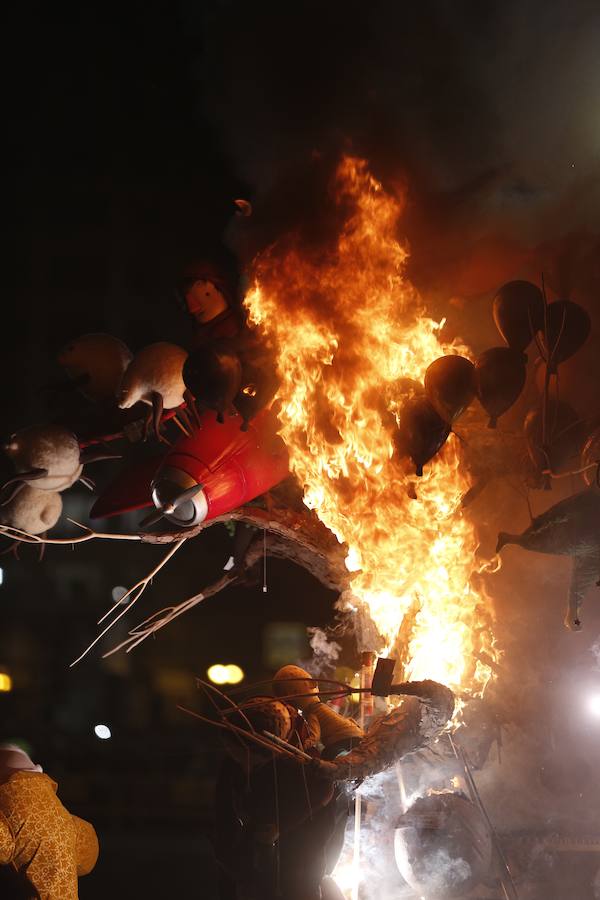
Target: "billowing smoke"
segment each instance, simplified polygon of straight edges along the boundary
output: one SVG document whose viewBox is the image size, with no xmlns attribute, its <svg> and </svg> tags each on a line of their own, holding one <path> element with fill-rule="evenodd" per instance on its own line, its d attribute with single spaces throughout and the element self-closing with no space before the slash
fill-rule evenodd
<svg viewBox="0 0 600 900">
<path fill-rule="evenodd" d="M 595 660 L 597 670 L 600 670 L 600 637 L 591 645 L 590 651 Z"/>
<path fill-rule="evenodd" d="M 600 96 L 595 54 L 600 36 L 600 10 L 594 1 L 519 4 L 517 0 L 485 6 L 440 0 L 424 4 L 332 0 L 326 4 L 310 0 L 291 11 L 289 5 L 216 2 L 204 5 L 205 57 L 198 78 L 202 85 L 201 100 L 253 201 L 255 217 L 240 242 L 253 251 L 290 228 L 322 225 L 326 178 L 343 150 L 367 157 L 373 172 L 387 184 L 408 189 L 407 229 L 417 281 L 428 282 L 432 253 L 436 258 L 435 279 L 450 274 L 469 292 L 491 289 L 504 258 L 514 267 L 526 265 L 528 247 L 575 232 L 597 231 L 600 151 L 597 110 Z M 492 284 L 481 286 L 486 273 Z"/>
<path fill-rule="evenodd" d="M 326 632 L 320 628 L 316 627 L 309 627 L 307 630 L 309 637 L 309 641 L 313 654 L 310 660 L 301 662 L 301 665 L 315 677 L 330 673 L 335 666 L 341 651 L 341 645 L 330 638 Z"/>
</svg>

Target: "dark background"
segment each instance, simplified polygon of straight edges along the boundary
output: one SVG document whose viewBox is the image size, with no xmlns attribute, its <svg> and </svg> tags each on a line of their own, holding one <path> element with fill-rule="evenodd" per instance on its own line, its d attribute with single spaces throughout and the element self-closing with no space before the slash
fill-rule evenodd
<svg viewBox="0 0 600 900">
<path fill-rule="evenodd" d="M 69 11 L 42 4 L 12 5 L 3 30 L 6 66 L 3 117 L 10 158 L 4 169 L 7 262 L 1 336 L 2 432 L 50 418 L 52 411 L 43 383 L 57 375 L 54 354 L 71 336 L 104 330 L 120 337 L 134 350 L 156 339 L 185 341 L 187 326 L 173 291 L 182 266 L 194 258 L 214 258 L 237 278 L 249 253 L 292 225 L 315 226 L 326 214 L 320 187 L 342 148 L 366 155 L 388 189 L 408 191 L 403 235 L 411 244 L 410 274 L 433 309 L 452 309 L 453 325 L 478 350 L 491 344 L 490 296 L 502 279 L 547 275 L 554 296 L 564 288 L 592 312 L 599 310 L 598 231 L 598 7 L 592 2 L 546 4 L 400 3 L 304 3 L 293 5 L 215 2 L 87 4 Z M 0 589 L 0 661 L 14 676 L 14 692 L 0 696 L 1 737 L 24 739 L 58 785 L 68 807 L 95 822 L 103 850 L 96 872 L 80 882 L 81 897 L 209 897 L 215 880 L 208 842 L 218 747 L 215 737 L 176 709 L 176 703 L 200 704 L 193 679 L 213 662 L 238 662 L 251 680 L 271 671 L 264 651 L 266 626 L 273 621 L 318 625 L 331 621 L 333 597 L 306 574 L 282 563 L 269 563 L 269 591 L 238 589 L 210 599 L 129 656 L 102 663 L 94 652 L 75 670 L 67 666 L 95 634 L 95 620 L 107 609 L 113 586 L 133 584 L 161 554 L 156 549 L 112 542 L 49 550 L 39 566 L 26 550 L 23 563 L 3 556 L 4 582 Z M 516 685 L 530 678 L 526 709 L 534 716 L 559 716 L 577 683 L 598 683 L 592 647 L 600 629 L 597 611 L 589 608 L 589 629 L 578 645 L 560 631 L 566 570 L 535 566 L 515 554 L 493 584 L 499 638 Z M 186 546 L 140 602 L 141 614 L 190 595 L 215 578 L 230 553 L 228 534 L 218 527 Z M 598 397 L 598 323 L 573 380 L 582 404 Z M 521 498 L 493 500 L 504 526 L 528 522 Z M 241 232 L 230 205 L 235 196 L 250 197 L 256 209 L 250 232 Z M 78 488 L 66 494 L 67 514 L 85 520 L 90 495 Z M 592 731 L 579 741 L 580 757 L 592 758 L 598 735 Z M 581 782 L 563 788 L 575 818 Z M 480 512 L 484 541 L 492 539 L 496 518 Z M 92 733 L 95 723 L 110 724 L 113 738 L 102 743 Z M 117 530 L 134 529 L 136 517 L 113 523 Z M 563 727 L 560 747 L 581 730 Z M 536 823 L 543 828 L 550 814 L 546 809 Z M 101 463 L 91 473 L 104 479 Z M 350 644 L 345 662 L 355 662 Z"/>
<path fill-rule="evenodd" d="M 70 337 L 93 330 L 116 333 L 135 350 L 156 339 L 185 341 L 189 325 L 175 299 L 175 282 L 186 262 L 210 257 L 237 274 L 235 259 L 220 239 L 233 211 L 232 199 L 244 191 L 212 124 L 202 110 L 194 67 L 205 58 L 203 30 L 185 25 L 186 12 L 174 4 L 130 3 L 113 10 L 95 3 L 60 15 L 43 5 L 13 8 L 5 36 L 10 55 L 4 122 L 12 159 L 5 170 L 9 250 L 2 333 L 2 433 L 52 417 L 52 400 L 39 389 L 59 372 L 53 356 Z M 296 621 L 302 649 L 308 648 L 302 624 L 324 624 L 330 618 L 332 598 L 303 571 L 294 572 L 293 588 L 285 565 L 269 563 L 267 595 L 258 587 L 214 597 L 138 654 L 106 664 L 96 652 L 73 670 L 68 665 L 96 634 L 95 620 L 110 606 L 112 587 L 131 584 L 159 559 L 162 550 L 114 543 L 53 550 L 40 565 L 26 549 L 21 563 L 3 556 L 4 581 L 0 589 L 0 662 L 13 677 L 14 692 L 0 695 L 1 738 L 26 740 L 33 755 L 57 781 L 64 804 L 96 824 L 103 852 L 96 871 L 80 883 L 81 897 L 208 897 L 215 877 L 208 843 L 219 748 L 215 737 L 175 708 L 177 703 L 202 708 L 193 677 L 215 662 L 237 662 L 255 680 L 273 670 L 263 654 L 264 630 L 269 621 Z M 221 527 L 190 547 L 151 590 L 157 607 L 186 598 L 217 577 L 231 550 L 229 535 Z M 65 495 L 65 515 L 86 519 L 92 498 L 77 487 Z M 134 529 L 140 516 L 105 524 L 116 531 Z M 113 738 L 102 743 L 93 733 L 96 723 L 109 724 Z M 92 473 L 101 484 L 108 471 L 97 465 Z M 154 607 L 141 607 L 142 619 Z"/>
</svg>

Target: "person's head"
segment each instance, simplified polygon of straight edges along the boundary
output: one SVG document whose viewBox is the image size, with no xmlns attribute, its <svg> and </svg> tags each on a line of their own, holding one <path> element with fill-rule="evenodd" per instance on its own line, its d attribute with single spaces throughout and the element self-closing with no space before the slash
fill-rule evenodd
<svg viewBox="0 0 600 900">
<path fill-rule="evenodd" d="M 193 281 L 190 279 L 184 293 L 185 302 L 188 310 L 199 324 L 206 324 L 228 309 L 228 303 L 222 290 L 212 281 L 205 279 L 198 279 Z"/>
<path fill-rule="evenodd" d="M 296 698 L 289 701 L 305 713 L 319 703 L 318 684 L 306 670 L 294 665 L 285 665 L 276 672 L 273 681 L 273 689 L 275 694 L 280 697 Z"/>
<path fill-rule="evenodd" d="M 15 744 L 11 743 L 0 743 L 0 784 L 5 783 L 16 771 L 43 772 L 41 766 L 35 765 L 27 753 L 22 748 Z"/>
</svg>

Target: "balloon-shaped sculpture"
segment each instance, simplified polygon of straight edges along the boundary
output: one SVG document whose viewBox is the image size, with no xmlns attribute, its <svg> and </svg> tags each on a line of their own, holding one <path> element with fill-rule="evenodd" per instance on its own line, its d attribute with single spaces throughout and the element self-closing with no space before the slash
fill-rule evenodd
<svg viewBox="0 0 600 900">
<path fill-rule="evenodd" d="M 559 300 L 548 305 L 547 314 L 547 332 L 545 339 L 546 358 L 549 362 L 549 369 L 550 373 L 556 372 L 556 366 L 576 353 L 585 342 L 591 332 L 591 321 L 588 312 L 577 304 L 569 300 Z"/>
<path fill-rule="evenodd" d="M 173 409 L 182 405 L 184 401 L 185 385 L 183 379 L 183 365 L 188 355 L 186 350 L 176 345 L 166 342 L 157 342 L 140 350 L 132 360 L 123 376 L 118 395 L 118 404 L 121 409 L 129 409 L 139 402 L 149 404 L 152 408 L 146 422 L 146 436 L 152 424 L 156 438 L 161 439 L 160 431 L 161 419 L 164 409 Z"/>
<path fill-rule="evenodd" d="M 600 347 L 600 341 L 595 345 L 590 341 L 586 346 L 560 365 L 555 374 L 549 379 L 548 388 L 549 395 L 568 402 L 584 419 L 591 410 L 597 408 L 598 386 L 598 376 L 596 370 L 596 362 Z M 536 361 L 534 372 L 535 385 L 540 396 L 543 397 L 546 389 L 546 363 L 541 358 Z"/>
<path fill-rule="evenodd" d="M 192 352 L 185 361 L 183 368 L 183 381 L 199 405 L 214 410 L 218 413 L 217 420 L 222 424 L 225 412 L 233 409 L 233 401 L 241 386 L 242 369 L 239 357 L 231 343 L 224 339 Z"/>
<path fill-rule="evenodd" d="M 516 280 L 504 284 L 499 290 L 493 301 L 493 317 L 498 330 L 506 343 L 511 349 L 522 352 L 528 347 L 536 332 L 543 328 L 544 318 L 544 300 L 541 290 L 533 283 L 521 280 Z"/>
<path fill-rule="evenodd" d="M 475 363 L 475 371 L 477 395 L 483 407 L 490 417 L 488 427 L 495 428 L 499 417 L 507 411 L 517 400 L 524 386 L 526 378 L 525 357 L 521 352 L 505 347 L 496 347 L 483 352 Z"/>
<path fill-rule="evenodd" d="M 467 358 L 457 355 L 448 355 L 439 358 L 430 365 L 426 371 L 424 379 L 424 384 L 427 397 L 434 408 L 445 421 L 451 424 L 463 413 L 474 397 L 476 392 L 474 366 Z"/>
<path fill-rule="evenodd" d="M 62 348 L 57 359 L 68 375 L 72 386 L 78 387 L 83 395 L 94 402 L 114 402 L 123 376 L 133 358 L 132 353 L 122 341 L 110 335 L 102 333 L 90 333 L 78 337 Z"/>
<path fill-rule="evenodd" d="M 581 459 L 581 467 L 584 468 L 596 464 L 596 467 L 587 469 L 583 474 L 585 480 L 588 485 L 595 485 L 600 488 L 600 427 L 597 427 L 588 437 L 583 447 Z"/>
<path fill-rule="evenodd" d="M 63 505 L 60 493 L 45 490 L 41 490 L 26 484 L 10 501 L 0 503 L 0 523 L 36 535 L 45 533 L 56 524 L 61 516 Z"/>
<path fill-rule="evenodd" d="M 66 490 L 81 478 L 83 466 L 80 447 L 77 438 L 70 430 L 59 425 L 50 424 L 29 426 L 13 434 L 6 443 L 3 449 L 15 468 L 15 476 L 4 484 L 22 488 L 28 482 L 39 490 L 55 492 Z"/>
<path fill-rule="evenodd" d="M 523 426 L 529 455 L 536 469 L 540 473 L 549 468 L 558 475 L 576 467 L 574 463 L 579 456 L 585 435 L 585 425 L 576 412 L 568 403 L 551 401 L 546 412 L 545 435 L 544 441 L 544 412 L 543 405 L 530 410 L 525 419 Z"/>
<path fill-rule="evenodd" d="M 415 466 L 417 476 L 422 476 L 424 464 L 428 462 L 439 450 L 445 442 L 450 432 L 450 426 L 441 417 L 425 396 L 416 396 L 406 401 L 402 408 L 400 415 L 400 425 L 395 436 L 395 443 L 398 454 L 402 457 L 410 457 Z"/>
<path fill-rule="evenodd" d="M 243 419 L 242 430 L 247 430 L 248 423 L 264 408 L 270 404 L 277 390 L 278 384 L 276 377 L 272 372 L 257 367 L 243 366 L 243 373 L 242 386 L 234 398 L 233 405 Z"/>
</svg>

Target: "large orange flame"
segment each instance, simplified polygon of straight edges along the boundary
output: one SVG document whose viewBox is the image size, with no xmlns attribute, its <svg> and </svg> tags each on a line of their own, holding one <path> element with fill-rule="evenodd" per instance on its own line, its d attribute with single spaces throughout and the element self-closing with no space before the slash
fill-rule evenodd
<svg viewBox="0 0 600 900">
<path fill-rule="evenodd" d="M 453 687 L 476 691 L 481 689 L 491 672 L 478 658 L 482 651 L 493 654 L 488 602 L 471 584 L 477 540 L 474 527 L 460 510 L 460 498 L 470 485 L 461 463 L 461 445 L 453 435 L 419 480 L 394 455 L 393 432 L 402 402 L 433 360 L 447 352 L 469 353 L 466 348 L 440 341 L 441 324 L 426 316 L 419 295 L 402 274 L 408 251 L 395 238 L 401 206 L 370 174 L 365 160 L 345 157 L 336 174 L 336 202 L 347 212 L 334 248 L 307 251 L 290 239 L 272 247 L 255 262 L 253 286 L 246 299 L 250 319 L 275 347 L 279 377 L 280 431 L 289 451 L 291 467 L 304 489 L 304 502 L 348 548 L 347 568 L 354 573 L 351 595 L 343 598 L 346 608 L 367 610 L 389 652 L 407 615 L 417 613 L 408 632 L 407 677 L 434 678 Z M 417 485 L 417 500 L 408 488 L 411 481 Z"/>
</svg>

